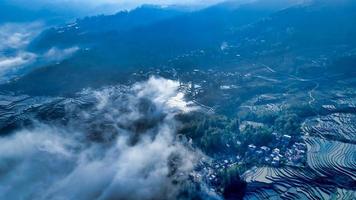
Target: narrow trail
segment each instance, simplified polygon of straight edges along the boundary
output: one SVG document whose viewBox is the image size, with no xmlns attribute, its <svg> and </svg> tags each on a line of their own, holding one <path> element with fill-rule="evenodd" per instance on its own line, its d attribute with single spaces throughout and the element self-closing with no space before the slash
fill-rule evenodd
<svg viewBox="0 0 356 200">
<path fill-rule="evenodd" d="M 312 105 L 312 103 L 314 103 L 316 99 L 315 98 L 313 95 L 313 92 L 321 85 L 319 83 L 315 82 L 313 83 L 315 83 L 315 87 L 311 90 L 308 92 L 310 99 L 308 103 L 311 108 L 313 108 Z"/>
</svg>

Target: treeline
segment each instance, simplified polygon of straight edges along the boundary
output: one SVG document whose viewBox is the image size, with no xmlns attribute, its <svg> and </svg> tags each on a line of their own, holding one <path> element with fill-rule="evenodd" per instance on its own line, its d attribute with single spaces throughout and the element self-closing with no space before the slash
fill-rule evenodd
<svg viewBox="0 0 356 200">
<path fill-rule="evenodd" d="M 252 113 L 239 112 L 235 117 L 227 117 L 223 115 L 215 114 L 195 113 L 187 115 L 182 115 L 178 116 L 178 120 L 182 123 L 179 133 L 184 135 L 193 140 L 194 144 L 200 148 L 205 153 L 211 156 L 225 155 L 231 153 L 238 155 L 243 155 L 248 149 L 248 145 L 253 144 L 258 147 L 263 146 L 268 146 L 272 148 L 276 145 L 276 134 L 280 136 L 285 135 L 290 135 L 292 138 L 291 142 L 296 142 L 298 139 L 301 133 L 300 126 L 305 117 L 316 115 L 307 105 L 301 105 L 299 106 L 292 106 L 280 112 L 257 116 Z M 258 125 L 244 123 L 249 121 L 258 123 Z"/>
</svg>

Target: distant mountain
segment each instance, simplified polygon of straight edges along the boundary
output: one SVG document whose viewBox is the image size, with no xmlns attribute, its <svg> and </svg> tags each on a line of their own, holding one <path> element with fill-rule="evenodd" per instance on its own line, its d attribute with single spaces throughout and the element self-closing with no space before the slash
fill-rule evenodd
<svg viewBox="0 0 356 200">
<path fill-rule="evenodd" d="M 54 46 L 65 47 L 78 46 L 83 49 L 72 58 L 61 63 L 36 70 L 28 74 L 7 86 L 13 90 L 21 90 L 25 92 L 40 94 L 70 93 L 89 86 L 96 87 L 101 85 L 125 81 L 128 76 L 132 71 L 140 69 L 167 67 L 192 69 L 202 67 L 206 68 L 215 67 L 222 69 L 233 66 L 261 63 L 272 66 L 282 72 L 297 74 L 301 71 L 310 71 L 310 63 L 319 61 L 326 65 L 330 65 L 341 56 L 351 51 L 356 47 L 354 36 L 356 32 L 355 24 L 356 14 L 355 3 L 350 0 L 335 5 L 335 1 L 309 3 L 301 5 L 296 5 L 277 0 L 273 0 L 274 4 L 267 4 L 263 1 L 239 5 L 228 3 L 219 4 L 199 11 L 190 12 L 146 6 L 137 9 L 130 12 L 123 12 L 110 16 L 101 16 L 86 18 L 64 27 L 52 29 L 45 32 L 31 45 L 34 50 L 43 51 Z M 318 72 L 324 73 L 321 67 Z"/>
<path fill-rule="evenodd" d="M 220 38 L 229 31 L 234 28 L 254 22 L 274 12 L 294 4 L 296 1 L 268 0 L 269 1 L 262 0 L 251 3 L 244 4 L 239 1 L 229 1 L 198 11 L 191 12 L 175 7 L 162 8 L 157 6 L 145 5 L 129 12 L 125 10 L 114 15 L 105 16 L 105 15 L 84 18 L 79 20 L 75 23 L 62 27 L 50 29 L 44 32 L 31 46 L 35 49 L 42 49 L 49 48 L 53 46 L 67 46 L 81 44 L 105 43 L 108 35 L 114 39 L 124 39 L 147 42 L 148 37 L 153 40 L 162 40 L 166 38 L 180 40 L 186 44 L 187 39 L 186 36 L 193 38 L 189 43 L 202 40 L 201 43 L 206 44 L 205 38 L 212 39 L 218 37 Z"/>
<path fill-rule="evenodd" d="M 292 7 L 275 13 L 264 19 L 254 24 L 241 28 L 237 30 L 229 36 L 229 42 L 237 47 L 230 51 L 235 51 L 247 58 L 261 61 L 285 71 L 290 71 L 299 65 L 298 60 L 316 60 L 325 58 L 329 61 L 325 64 L 331 64 L 333 59 L 337 59 L 345 54 L 354 50 L 356 46 L 356 40 L 354 36 L 356 33 L 356 1 L 347 0 L 339 2 L 333 0 L 329 1 L 317 1 L 302 5 Z"/>
<path fill-rule="evenodd" d="M 61 47 L 82 44 L 86 44 L 99 43 L 104 40 L 105 34 L 113 33 L 117 34 L 128 31 L 135 28 L 149 26 L 160 21 L 169 19 L 181 15 L 186 12 L 182 9 L 168 8 L 162 8 L 158 6 L 149 5 L 145 5 L 130 11 L 121 11 L 114 15 L 101 15 L 82 18 L 84 19 L 79 19 L 75 22 L 61 27 L 52 28 L 43 32 L 33 43 L 32 46 L 33 50 L 41 50 L 50 48 L 54 46 Z"/>
<path fill-rule="evenodd" d="M 310 47 L 317 47 L 321 49 L 322 46 L 333 45 L 347 45 L 354 46 L 356 41 L 353 36 L 356 32 L 355 19 L 356 21 L 356 2 L 351 0 L 338 4 L 334 4 L 327 1 L 322 2 L 318 2 L 297 6 L 275 13 L 268 18 L 252 25 L 246 29 L 237 31 L 234 36 L 240 43 L 241 39 L 247 38 L 257 40 L 264 40 L 267 44 L 276 43 L 285 43 L 288 45 L 298 46 L 303 48 Z"/>
</svg>

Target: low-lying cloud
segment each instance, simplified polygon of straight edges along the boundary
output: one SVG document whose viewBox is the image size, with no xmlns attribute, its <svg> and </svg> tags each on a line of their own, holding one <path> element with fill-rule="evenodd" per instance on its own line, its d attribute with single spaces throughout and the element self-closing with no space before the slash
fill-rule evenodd
<svg viewBox="0 0 356 200">
<path fill-rule="evenodd" d="M 19 52 L 15 54 L 17 55 L 7 57 L 5 56 L 0 56 L 0 77 L 2 77 L 6 75 L 8 73 L 15 72 L 20 68 L 28 64 L 33 62 L 36 58 L 37 57 L 35 54 L 27 52 Z"/>
<path fill-rule="evenodd" d="M 79 50 L 79 47 L 75 46 L 73 47 L 72 47 L 64 49 L 60 49 L 56 47 L 53 47 L 50 49 L 45 53 L 44 52 L 43 58 L 47 61 L 59 61 L 64 59 L 67 58 L 72 55 Z"/>
<path fill-rule="evenodd" d="M 35 36 L 39 34 L 43 27 L 43 24 L 42 24 L 38 22 L 35 22 L 31 23 L 9 23 L 1 25 L 0 26 L 0 52 L 5 50 L 8 49 L 21 49 L 27 46 L 29 43 Z"/>
<path fill-rule="evenodd" d="M 65 59 L 69 57 L 79 50 L 79 47 L 74 46 L 66 49 L 61 49 L 54 47 L 50 49 L 44 53 L 40 53 L 29 52 L 27 49 L 28 45 L 32 42 L 34 38 L 38 36 L 45 27 L 42 23 L 36 22 L 30 23 L 9 23 L 0 25 L 0 83 L 5 82 L 17 76 L 20 70 L 36 62 L 37 61 L 41 61 L 41 63 L 56 62 Z"/>
<path fill-rule="evenodd" d="M 35 53 L 27 52 L 25 49 L 30 42 L 37 36 L 42 29 L 42 23 L 12 23 L 4 24 L 0 26 L 0 80 L 1 82 L 10 78 L 10 74 L 15 73 L 19 69 L 25 66 L 34 62 L 37 57 Z"/>
<path fill-rule="evenodd" d="M 203 155 L 187 144 L 181 143 L 176 137 L 176 131 L 179 124 L 175 119 L 176 115 L 185 112 L 190 112 L 197 109 L 191 102 L 185 100 L 177 82 L 160 78 L 151 77 L 148 81 L 134 84 L 131 88 L 122 86 L 105 88 L 101 90 L 87 90 L 82 92 L 79 99 L 67 99 L 65 106 L 69 121 L 64 125 L 35 122 L 33 129 L 24 129 L 10 136 L 0 138 L 0 199 L 102 199 L 126 199 L 135 200 L 180 199 L 180 195 L 188 182 L 195 184 L 188 178 L 197 162 Z"/>
</svg>

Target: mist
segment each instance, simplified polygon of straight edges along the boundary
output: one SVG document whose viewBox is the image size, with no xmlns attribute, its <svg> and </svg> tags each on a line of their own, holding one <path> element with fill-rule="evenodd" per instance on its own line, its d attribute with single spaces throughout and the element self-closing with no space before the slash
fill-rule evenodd
<svg viewBox="0 0 356 200">
<path fill-rule="evenodd" d="M 100 90 L 87 89 L 79 94 L 79 99 L 66 100 L 65 112 L 69 119 L 67 125 L 62 125 L 54 123 L 48 124 L 38 121 L 34 121 L 34 127 L 20 130 L 8 137 L 0 138 L 0 173 L 2 177 L 0 181 L 0 199 L 129 199 L 146 200 L 155 199 L 178 199 L 180 193 L 185 189 L 184 185 L 192 181 L 188 178 L 196 163 L 205 155 L 192 147 L 177 140 L 176 131 L 179 124 L 175 119 L 176 114 L 191 112 L 198 109 L 193 103 L 185 100 L 177 82 L 156 77 L 152 77 L 145 82 L 140 82 L 128 87 L 124 86 L 107 87 Z M 82 105 L 77 102 L 87 102 Z"/>
</svg>

